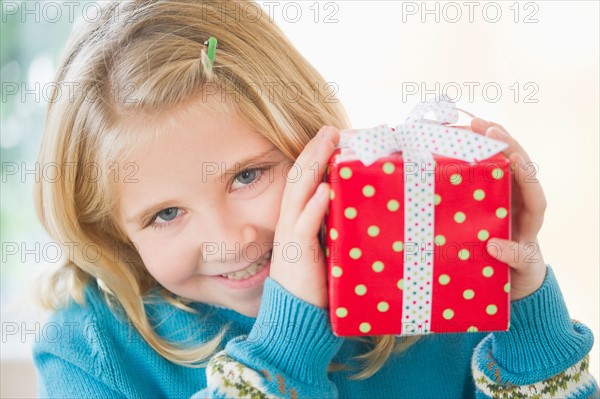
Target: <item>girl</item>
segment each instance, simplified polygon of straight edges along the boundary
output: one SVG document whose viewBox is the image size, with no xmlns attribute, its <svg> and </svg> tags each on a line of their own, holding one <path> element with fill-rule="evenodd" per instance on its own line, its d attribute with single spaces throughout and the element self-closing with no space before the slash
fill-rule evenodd
<svg viewBox="0 0 600 399">
<path fill-rule="evenodd" d="M 43 397 L 224 397 L 347 398 L 591 397 L 598 394 L 596 383 L 588 372 L 588 356 L 594 338 L 587 327 L 570 319 L 555 278 L 539 252 L 534 263 L 522 263 L 523 256 L 511 259 L 510 242 L 495 240 L 504 250 L 498 256 L 512 268 L 512 315 L 510 332 L 430 335 L 419 339 L 387 337 L 346 340 L 333 336 L 328 322 L 325 266 L 317 235 L 328 204 L 328 184 L 320 183 L 324 170 L 313 166 L 324 165 L 340 140 L 337 128 L 350 127 L 343 108 L 310 90 L 315 83 L 324 88 L 324 80 L 252 2 L 236 0 L 217 2 L 158 0 L 110 3 L 96 23 L 81 25 L 71 39 L 57 75 L 57 83 L 76 82 L 74 96 L 56 96 L 50 102 L 39 161 L 75 164 L 59 182 L 40 181 L 36 192 L 39 217 L 52 238 L 70 248 L 70 261 L 52 276 L 43 297 L 56 310 L 50 321 L 63 329 L 59 340 L 41 342 L 33 349 Z M 520 244 L 535 242 L 543 218 L 545 199 L 540 185 L 516 181 L 512 237 Z M 531 160 L 517 142 L 499 125 L 474 118 L 472 130 L 508 142 L 507 154 L 520 169 Z M 215 59 L 205 53 L 204 43 L 212 35 L 220 41 Z M 293 259 L 282 250 L 290 243 L 301 249 Z M 291 100 L 282 89 L 292 84 L 300 95 Z"/>
</svg>

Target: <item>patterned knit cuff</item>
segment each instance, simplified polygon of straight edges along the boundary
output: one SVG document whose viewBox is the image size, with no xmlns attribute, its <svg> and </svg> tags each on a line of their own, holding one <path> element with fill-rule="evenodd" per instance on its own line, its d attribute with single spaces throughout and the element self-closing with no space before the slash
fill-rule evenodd
<svg viewBox="0 0 600 399">
<path fill-rule="evenodd" d="M 574 365 L 585 357 L 593 345 L 593 335 L 587 327 L 580 323 L 571 321 L 553 270 L 548 265 L 545 279 L 541 287 L 535 293 L 511 303 L 511 324 L 509 332 L 499 332 L 491 334 L 482 341 L 476 350 L 481 369 L 492 378 L 496 372 L 487 367 L 491 357 L 496 368 L 502 371 L 503 381 L 518 385 L 530 384 L 547 379 Z"/>
<path fill-rule="evenodd" d="M 476 393 L 477 399 L 491 398 L 514 399 L 538 398 L 551 399 L 595 399 L 600 397 L 600 391 L 594 378 L 589 372 L 589 356 L 586 356 L 584 359 L 560 373 L 548 379 L 533 384 L 521 385 L 517 385 L 502 382 L 500 372 L 494 380 L 484 373 L 478 368 L 476 364 L 472 364 L 473 370 L 473 376 L 477 388 Z"/>
<path fill-rule="evenodd" d="M 255 324 L 248 337 L 231 341 L 226 348 L 228 354 L 255 369 L 268 366 L 297 381 L 321 386 L 330 384 L 327 378 L 327 366 L 339 349 L 343 341 L 332 333 L 327 312 L 294 296 L 269 277 L 265 283 L 261 307 Z"/>
</svg>

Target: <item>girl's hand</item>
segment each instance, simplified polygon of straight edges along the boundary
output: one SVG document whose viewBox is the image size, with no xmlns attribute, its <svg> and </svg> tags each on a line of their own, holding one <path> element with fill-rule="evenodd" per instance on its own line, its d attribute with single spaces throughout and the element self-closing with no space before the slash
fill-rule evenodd
<svg viewBox="0 0 600 399">
<path fill-rule="evenodd" d="M 519 144 L 501 125 L 478 118 L 474 118 L 471 123 L 471 129 L 475 132 L 508 143 L 508 148 L 503 152 L 508 156 L 513 168 L 513 175 L 515 183 L 512 188 L 512 216 L 511 237 L 513 241 L 496 238 L 489 239 L 487 248 L 488 253 L 511 267 L 511 300 L 513 301 L 530 295 L 541 286 L 545 278 L 546 266 L 539 248 L 537 235 L 542 225 L 545 211 L 547 204 L 542 188 L 536 177 L 537 167 L 530 159 L 526 152 Z"/>
<path fill-rule="evenodd" d="M 324 254 L 319 244 L 318 235 L 329 201 L 329 185 L 322 182 L 325 167 L 340 139 L 339 131 L 331 127 L 323 127 L 314 138 L 310 141 L 296 160 L 295 165 L 290 171 L 294 179 L 287 182 L 283 195 L 279 218 L 275 233 L 270 276 L 296 297 L 321 308 L 326 308 L 328 304 L 327 281 Z"/>
</svg>

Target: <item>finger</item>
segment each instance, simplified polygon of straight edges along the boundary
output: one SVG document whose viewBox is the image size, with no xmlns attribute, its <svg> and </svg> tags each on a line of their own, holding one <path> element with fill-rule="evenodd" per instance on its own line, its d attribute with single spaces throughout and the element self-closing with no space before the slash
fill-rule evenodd
<svg viewBox="0 0 600 399">
<path fill-rule="evenodd" d="M 476 117 L 474 117 L 471 121 L 471 130 L 476 133 L 483 134 L 484 134 L 486 130 L 490 127 L 490 123 L 487 121 L 483 119 Z"/>
<path fill-rule="evenodd" d="M 339 140 L 339 130 L 330 127 L 324 131 L 315 146 L 315 148 L 308 148 L 300 154 L 294 165 L 294 177 L 288 180 L 284 194 L 286 212 L 291 212 L 292 215 L 299 215 L 309 199 L 314 193 L 318 185 L 322 180 L 325 166 L 335 149 Z"/>
<path fill-rule="evenodd" d="M 511 135 L 495 126 L 490 126 L 485 132 L 486 137 L 501 141 L 509 145 L 503 152 L 507 156 L 515 152 L 521 154 L 526 162 L 532 162 L 529 156 L 522 146 Z"/>
<path fill-rule="evenodd" d="M 507 130 L 501 125 L 497 123 L 489 121 L 483 119 L 478 117 L 474 117 L 471 121 L 471 129 L 475 132 L 481 134 L 485 134 L 486 130 L 491 127 L 495 127 L 507 134 L 509 134 Z"/>
<path fill-rule="evenodd" d="M 523 212 L 531 214 L 528 223 L 523 223 L 524 227 L 533 230 L 533 234 L 537 234 L 537 230 L 540 228 L 543 221 L 543 216 L 547 206 L 547 203 L 543 189 L 537 177 L 538 166 L 532 162 L 526 162 L 520 153 L 515 152 L 509 155 L 509 159 L 514 167 L 513 177 L 521 197 L 521 204 Z M 529 235 L 525 232 L 522 232 L 525 236 Z"/>
<path fill-rule="evenodd" d="M 540 251 L 538 243 L 534 241 L 530 242 L 518 243 L 514 241 L 497 238 L 491 238 L 487 244 L 487 249 L 489 254 L 500 261 L 508 264 L 511 269 L 511 300 L 516 300 L 531 294 L 542 285 L 545 275 L 545 264 Z"/>
<path fill-rule="evenodd" d="M 289 199 L 291 204 L 295 204 L 300 212 L 310 197 L 314 192 L 318 184 L 323 180 L 324 170 L 332 154 L 335 150 L 340 138 L 339 131 L 332 127 L 327 127 L 323 132 L 313 151 L 302 152 L 296 161 L 296 177 L 293 181 L 289 181 L 291 194 Z"/>
<path fill-rule="evenodd" d="M 503 152 L 509 159 L 513 168 L 513 178 L 517 185 L 514 190 L 514 194 L 518 195 L 521 207 L 519 216 L 521 229 L 520 234 L 523 237 L 535 237 L 540 229 L 543 222 L 544 214 L 547 204 L 542 187 L 537 178 L 538 165 L 532 161 L 527 153 L 519 143 L 510 135 L 494 126 L 486 130 L 486 136 L 504 142 L 509 145 Z"/>
<path fill-rule="evenodd" d="M 299 239 L 304 240 L 316 240 L 322 224 L 323 217 L 324 217 L 330 200 L 329 197 L 329 185 L 326 183 L 320 183 L 313 196 L 309 200 L 296 222 L 295 231 Z"/>
<path fill-rule="evenodd" d="M 327 126 L 323 126 L 311 140 L 307 144 L 291 166 L 286 175 L 286 183 L 289 183 L 297 178 L 297 176 L 291 176 L 296 175 L 302 172 L 300 164 L 306 163 L 305 159 L 313 157 L 318 148 L 323 135 L 328 128 Z M 290 203 L 290 199 L 295 196 L 294 189 L 295 187 L 291 184 L 286 184 L 282 197 L 281 217 L 282 215 L 283 217 L 285 209 L 285 214 L 289 214 L 290 211 L 286 205 Z"/>
<path fill-rule="evenodd" d="M 507 156 L 510 153 L 517 151 L 522 152 L 526 158 L 529 158 L 525 151 L 519 144 L 508 132 L 502 125 L 493 122 L 487 121 L 481 118 L 476 117 L 471 120 L 471 130 L 476 133 L 481 134 L 494 139 L 505 142 L 510 145 L 504 152 Z"/>
<path fill-rule="evenodd" d="M 316 182 L 319 183 L 322 181 L 325 174 L 325 171 L 332 154 L 336 149 L 339 143 L 340 139 L 340 131 L 332 126 L 326 133 L 321 146 L 325 147 L 323 157 L 318 160 L 315 164 L 311 164 L 310 167 L 317 171 Z"/>
<path fill-rule="evenodd" d="M 508 156 L 514 152 L 518 152 L 522 154 L 526 161 L 526 162 L 530 162 L 530 157 L 520 144 L 508 132 L 502 125 L 476 117 L 471 120 L 471 130 L 476 133 L 481 134 L 496 140 L 502 141 L 508 144 L 508 147 L 502 152 Z"/>
<path fill-rule="evenodd" d="M 536 265 L 544 262 L 539 249 L 539 245 L 536 241 L 532 241 L 520 243 L 506 239 L 496 238 L 490 238 L 486 245 L 487 252 L 496 259 L 507 264 L 513 269 L 523 271 Z"/>
</svg>

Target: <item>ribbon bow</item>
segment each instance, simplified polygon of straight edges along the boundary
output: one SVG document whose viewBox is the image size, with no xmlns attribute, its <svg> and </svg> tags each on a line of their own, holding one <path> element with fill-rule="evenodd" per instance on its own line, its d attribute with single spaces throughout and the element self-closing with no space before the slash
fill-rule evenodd
<svg viewBox="0 0 600 399">
<path fill-rule="evenodd" d="M 458 122 L 458 111 L 453 103 L 446 98 L 439 100 L 419 104 L 409 115 L 404 124 L 397 126 L 394 131 L 385 124 L 369 129 L 345 130 L 341 132 L 342 136 L 340 147 L 348 147 L 367 167 L 381 158 L 400 151 L 403 153 L 405 202 L 404 207 L 404 275 L 403 302 L 411 305 L 404 311 L 402 323 L 412 323 L 424 332 L 428 332 L 431 325 L 431 311 L 433 279 L 434 217 L 435 169 L 434 154 L 470 162 L 486 159 L 504 150 L 507 144 L 466 130 L 446 125 Z M 435 116 L 435 120 L 423 119 L 430 110 Z M 424 292 L 418 287 L 427 287 Z"/>
<path fill-rule="evenodd" d="M 398 125 L 394 131 L 385 124 L 369 129 L 342 130 L 342 147 L 349 147 L 367 167 L 378 159 L 400 151 L 405 153 L 416 152 L 425 152 L 431 155 L 435 154 L 462 160 L 468 162 L 476 162 L 490 157 L 500 152 L 507 147 L 505 143 L 462 129 L 445 125 L 458 122 L 458 111 L 453 103 L 445 98 L 435 102 L 427 102 L 417 105 L 407 118 L 403 125 Z M 428 120 L 423 118 L 429 111 L 433 111 L 437 120 Z"/>
</svg>

